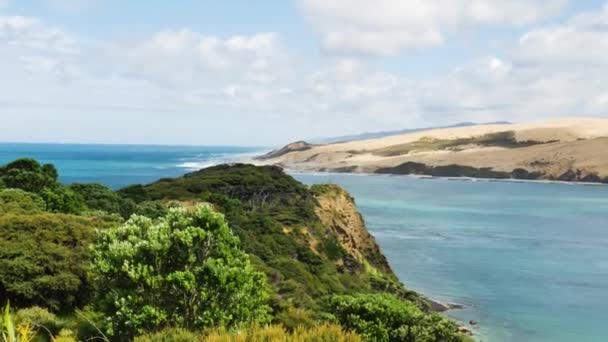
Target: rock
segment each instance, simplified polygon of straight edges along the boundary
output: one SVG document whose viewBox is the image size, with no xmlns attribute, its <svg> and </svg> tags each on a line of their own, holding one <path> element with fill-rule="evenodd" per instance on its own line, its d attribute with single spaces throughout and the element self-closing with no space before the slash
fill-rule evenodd
<svg viewBox="0 0 608 342">
<path fill-rule="evenodd" d="M 430 306 L 431 310 L 439 312 L 442 312 L 455 309 L 464 309 L 465 305 L 460 304 L 456 303 L 443 303 L 438 301 L 432 300 L 427 298 L 427 300 L 430 304 Z"/>
<path fill-rule="evenodd" d="M 462 334 L 469 335 L 467 336 L 472 336 L 473 334 L 472 330 L 470 328 L 463 326 L 459 326 L 458 328 L 458 332 Z"/>
<path fill-rule="evenodd" d="M 478 324 L 477 321 L 473 320 L 470 320 L 469 323 L 470 325 L 474 326 Z"/>
</svg>

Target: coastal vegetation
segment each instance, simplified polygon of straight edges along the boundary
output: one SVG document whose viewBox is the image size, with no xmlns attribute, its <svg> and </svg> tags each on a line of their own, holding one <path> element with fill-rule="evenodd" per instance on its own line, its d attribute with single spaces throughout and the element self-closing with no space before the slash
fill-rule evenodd
<svg viewBox="0 0 608 342">
<path fill-rule="evenodd" d="M 489 133 L 479 136 L 465 138 L 447 139 L 441 139 L 429 137 L 423 137 L 416 141 L 408 143 L 388 146 L 372 151 L 373 155 L 386 156 L 395 156 L 408 154 L 414 152 L 421 152 L 443 150 L 447 150 L 458 151 L 469 145 L 485 147 L 492 147 L 515 148 L 526 147 L 540 144 L 556 142 L 554 141 L 537 141 L 533 140 L 519 141 L 516 139 L 516 135 L 514 131 L 502 131 L 504 132 Z"/>
<path fill-rule="evenodd" d="M 2 334 L 5 341 L 15 341 L 8 332 L 18 328 L 39 340 L 70 341 L 91 339 L 153 341 L 288 341 L 464 341 L 454 322 L 430 311 L 429 302 L 400 283 L 373 239 L 366 230 L 351 197 L 344 190 L 332 185 L 304 186 L 275 166 L 222 165 L 146 185 L 135 185 L 116 191 L 99 184 L 60 184 L 55 167 L 29 159 L 21 159 L 0 167 L 0 283 L 0 301 L 7 303 Z"/>
<path fill-rule="evenodd" d="M 540 179 L 544 174 L 540 172 L 530 172 L 524 169 L 519 168 L 510 172 L 500 171 L 496 171 L 491 168 L 478 168 L 453 164 L 442 166 L 429 166 L 423 163 L 407 162 L 395 167 L 383 168 L 379 168 L 375 173 L 386 174 L 407 174 L 426 175 L 440 177 L 461 177 L 482 178 L 505 179 L 510 179 L 510 178 L 531 180 Z"/>
</svg>

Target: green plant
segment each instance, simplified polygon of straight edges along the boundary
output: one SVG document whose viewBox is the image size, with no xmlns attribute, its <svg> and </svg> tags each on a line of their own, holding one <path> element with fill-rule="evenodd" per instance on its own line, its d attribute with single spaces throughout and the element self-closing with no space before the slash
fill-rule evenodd
<svg viewBox="0 0 608 342">
<path fill-rule="evenodd" d="M 374 341 L 433 342 L 458 342 L 463 341 L 464 337 L 458 334 L 455 323 L 437 314 L 425 314 L 411 302 L 400 300 L 392 295 L 384 294 L 359 294 L 357 295 L 343 295 L 331 297 L 327 304 L 326 310 L 331 313 L 340 324 L 346 328 L 358 332 L 368 340 Z"/>
<path fill-rule="evenodd" d="M 0 287 L 0 298 L 7 298 L 20 307 L 36 305 L 56 311 L 69 311 L 88 302 L 91 297 L 91 292 L 86 270 L 91 255 L 88 248 L 94 237 L 95 227 L 100 229 L 116 223 L 100 218 L 48 213 L 11 213 L 0 215 Z"/>
<path fill-rule="evenodd" d="M 41 327 L 52 334 L 56 334 L 60 329 L 61 324 L 58 319 L 56 315 L 48 311 L 47 309 L 36 306 L 27 308 L 21 309 L 16 312 L 14 316 L 14 320 L 16 324 L 29 324 L 36 327 Z"/>
<path fill-rule="evenodd" d="M 277 342 L 359 342 L 363 339 L 355 333 L 346 331 L 338 325 L 328 323 L 309 327 L 300 327 L 290 331 L 286 330 L 283 326 L 275 325 L 262 327 L 258 326 L 253 326 L 246 329 L 233 331 L 228 331 L 222 328 L 207 332 L 202 341 L 207 342 L 268 342 L 270 341 Z"/>
<path fill-rule="evenodd" d="M 109 213 L 118 214 L 127 219 L 135 210 L 135 204 L 132 200 L 124 199 L 111 189 L 104 185 L 93 183 L 74 183 L 69 186 L 69 188 L 81 197 L 89 210 L 97 210 Z"/>
<path fill-rule="evenodd" d="M 166 328 L 157 332 L 147 334 L 135 337 L 134 342 L 192 342 L 201 340 L 201 337 L 194 333 L 184 329 L 180 328 L 176 328 L 170 327 L 171 328 Z"/>
<path fill-rule="evenodd" d="M 38 195 L 19 189 L 5 189 L 0 191 L 0 214 L 4 214 L 10 212 L 27 212 L 31 213 L 44 211 L 46 209 L 46 205 L 43 199 Z"/>
<path fill-rule="evenodd" d="M 265 276 L 253 270 L 247 255 L 239 249 L 239 239 L 232 234 L 222 215 L 205 206 L 200 206 L 192 210 L 173 207 L 165 217 L 155 220 L 140 216 L 134 216 L 124 224 L 101 232 L 93 247 L 93 269 L 97 286 L 99 308 L 108 316 L 107 333 L 116 337 L 127 337 L 168 326 L 199 328 L 225 325 L 231 327 L 247 323 L 268 321 L 268 293 Z"/>
<path fill-rule="evenodd" d="M 31 342 L 36 335 L 36 331 L 31 323 L 28 322 L 16 325 L 15 324 L 12 317 L 10 307 L 10 303 L 11 302 L 7 301 L 2 315 L 2 319 L 0 323 L 0 337 L 2 338 L 2 342 Z"/>
</svg>

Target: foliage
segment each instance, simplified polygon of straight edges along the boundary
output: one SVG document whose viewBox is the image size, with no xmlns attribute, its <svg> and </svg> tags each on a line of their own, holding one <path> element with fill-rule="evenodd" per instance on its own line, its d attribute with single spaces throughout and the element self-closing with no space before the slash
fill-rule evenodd
<svg viewBox="0 0 608 342">
<path fill-rule="evenodd" d="M 14 316 L 14 320 L 16 324 L 23 324 L 21 325 L 29 324 L 36 327 L 43 327 L 53 334 L 57 333 L 59 331 L 61 324 L 58 319 L 56 315 L 48 311 L 47 309 L 36 306 L 27 308 L 21 309 L 16 312 Z"/>
<path fill-rule="evenodd" d="M 76 193 L 69 188 L 61 185 L 59 185 L 53 188 L 46 188 L 41 191 L 40 195 L 44 200 L 48 211 L 58 213 L 79 214 L 86 210 L 86 206 L 82 198 Z"/>
<path fill-rule="evenodd" d="M 514 170 L 510 172 L 502 171 L 496 171 L 491 168 L 477 168 L 468 166 L 453 164 L 448 165 L 430 166 L 423 163 L 411 162 L 407 162 L 394 167 L 380 168 L 375 172 L 385 174 L 418 174 L 442 177 L 466 177 L 485 178 L 506 179 L 510 178 L 523 179 L 538 179 L 544 175 L 542 172 L 529 172 L 520 168 Z"/>
<path fill-rule="evenodd" d="M 33 159 L 23 158 L 14 161 L 4 166 L 0 167 L 0 184 L 3 184 L 6 188 L 20 189 L 40 196 L 45 202 L 45 209 L 52 212 L 78 214 L 85 210 L 86 206 L 81 196 L 80 196 L 69 188 L 59 183 L 57 170 L 53 165 L 49 164 L 42 165 Z"/>
<path fill-rule="evenodd" d="M 46 210 L 46 205 L 43 199 L 39 196 L 20 189 L 5 189 L 0 191 L 0 214 L 4 214 L 10 212 L 40 212 Z"/>
<path fill-rule="evenodd" d="M 3 311 L 2 315 L 2 319 L 0 322 L 0 337 L 2 338 L 1 342 L 32 342 L 36 334 L 36 330 L 34 328 L 30 323 L 16 324 L 14 323 L 12 315 L 11 316 L 10 302 L 7 302 Z"/>
<path fill-rule="evenodd" d="M 338 325 L 332 324 L 323 324 L 307 328 L 305 327 L 300 327 L 290 332 L 281 326 L 276 326 L 259 327 L 255 326 L 248 329 L 232 332 L 228 332 L 223 329 L 214 330 L 209 333 L 201 340 L 207 342 L 234 342 L 238 341 L 257 342 L 275 341 L 280 342 L 359 342 L 363 339 L 355 333 L 346 331 Z"/>
<path fill-rule="evenodd" d="M 347 329 L 351 329 L 361 334 L 368 340 L 377 341 L 432 342 L 438 341 L 447 342 L 463 341 L 464 337 L 457 333 L 457 326 L 451 321 L 437 314 L 425 314 L 411 302 L 400 300 L 392 295 L 384 294 L 360 294 L 356 295 L 342 295 L 334 296 L 328 301 L 327 310 L 334 315 L 336 320 Z"/>
<path fill-rule="evenodd" d="M 268 294 L 264 275 L 253 270 L 248 257 L 239 248 L 239 240 L 231 232 L 222 215 L 205 206 L 201 206 L 191 211 L 181 208 L 171 209 L 166 217 L 155 220 L 140 216 L 134 216 L 121 226 L 102 231 L 93 248 L 93 268 L 96 278 L 100 309 L 109 317 L 108 332 L 115 336 L 128 336 L 168 326 L 195 328 L 222 326 L 234 327 L 244 323 L 264 322 L 269 319 L 268 308 L 265 304 Z"/>
<path fill-rule="evenodd" d="M 144 201 L 144 202 L 137 204 L 135 208 L 135 213 L 139 215 L 145 216 L 151 218 L 158 218 L 164 216 L 168 213 L 168 207 L 160 201 Z"/>
<path fill-rule="evenodd" d="M 70 310 L 74 307 L 86 303 L 90 297 L 90 292 L 86 272 L 86 268 L 90 255 L 88 248 L 94 237 L 94 227 L 102 228 L 115 223 L 96 217 L 81 217 L 63 214 L 41 213 L 9 213 L 0 216 L 0 288 L 0 298 L 8 298 L 20 307 L 33 305 L 37 305 L 55 310 Z"/>
<path fill-rule="evenodd" d="M 69 186 L 70 189 L 82 197 L 83 200 L 89 210 L 96 210 L 103 211 L 107 213 L 113 213 L 121 215 L 124 218 L 128 218 L 135 210 L 135 204 L 133 201 L 124 199 L 111 189 L 104 185 L 95 183 L 74 183 Z"/>
<path fill-rule="evenodd" d="M 256 268 L 266 273 L 275 291 L 272 300 L 272 306 L 280 322 L 291 325 L 288 321 L 282 322 L 290 316 L 282 313 L 294 308 L 307 309 L 318 312 L 321 297 L 336 293 L 349 293 L 353 291 L 373 291 L 372 285 L 363 274 L 365 267 L 347 259 L 348 255 L 337 242 L 336 236 L 322 225 L 315 212 L 318 204 L 313 191 L 283 172 L 280 168 L 270 166 L 258 167 L 250 165 L 237 164 L 229 166 L 223 165 L 202 170 L 174 179 L 163 179 L 145 186 L 137 185 L 120 190 L 120 194 L 143 205 L 147 201 L 182 201 L 201 200 L 211 203 L 224 214 L 233 231 L 240 238 L 243 250 L 251 255 Z M 318 244 L 317 250 L 312 249 L 313 244 Z M 396 282 L 395 288 L 403 287 Z M 349 265 L 353 267 L 344 267 L 339 265 Z"/>
<path fill-rule="evenodd" d="M 157 332 L 147 334 L 135 337 L 133 342 L 189 342 L 198 341 L 202 339 L 202 337 L 190 331 L 180 328 L 176 328 L 171 327 L 163 329 Z"/>
<path fill-rule="evenodd" d="M 0 181 L 6 188 L 16 188 L 35 193 L 39 193 L 45 188 L 54 186 L 57 182 L 57 171 L 53 165 L 49 164 L 42 165 L 35 160 L 27 158 L 22 158 L 0 167 Z"/>
</svg>

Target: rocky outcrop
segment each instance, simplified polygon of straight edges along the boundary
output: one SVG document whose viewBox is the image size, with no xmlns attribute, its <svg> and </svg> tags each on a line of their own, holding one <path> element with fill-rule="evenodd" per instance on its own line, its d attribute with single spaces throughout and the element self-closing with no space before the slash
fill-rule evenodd
<svg viewBox="0 0 608 342">
<path fill-rule="evenodd" d="M 315 211 L 325 228 L 330 230 L 338 237 L 338 241 L 344 250 L 348 253 L 356 260 L 365 265 L 370 266 L 384 273 L 393 274 L 386 258 L 382 253 L 374 238 L 367 230 L 363 218 L 357 209 L 353 198 L 344 190 L 336 185 L 318 185 L 313 187 L 313 192 L 315 193 L 318 205 Z"/>
</svg>

